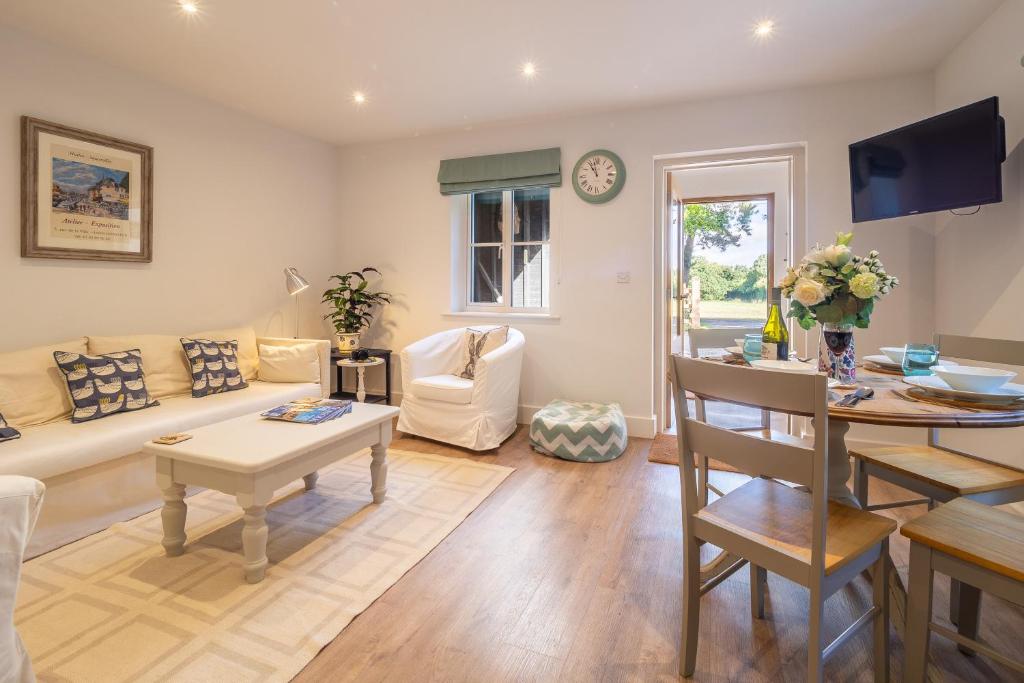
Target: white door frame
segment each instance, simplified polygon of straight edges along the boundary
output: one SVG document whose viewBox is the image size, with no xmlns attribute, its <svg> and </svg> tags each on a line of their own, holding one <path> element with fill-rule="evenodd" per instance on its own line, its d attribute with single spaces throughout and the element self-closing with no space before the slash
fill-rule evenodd
<svg viewBox="0 0 1024 683">
<path fill-rule="evenodd" d="M 786 266 L 794 262 L 794 253 L 804 254 L 807 246 L 806 149 L 806 143 L 785 144 L 656 156 L 654 160 L 654 205 L 656 220 L 654 247 L 654 319 L 653 350 L 654 362 L 653 403 L 655 411 L 657 433 L 661 433 L 669 422 L 666 415 L 668 358 L 670 351 L 670 319 L 667 307 L 670 295 L 669 262 L 666 247 L 668 243 L 670 175 L 672 171 L 705 167 L 736 165 L 773 161 L 786 161 L 789 165 L 790 187 L 790 226 L 776 226 L 776 230 L 788 232 L 789 236 L 787 249 L 776 252 L 777 266 L 775 271 L 780 277 Z M 798 352 L 807 356 L 808 342 L 807 333 L 797 333 L 794 340 Z M 777 201 L 787 201 L 782 197 L 777 197 Z"/>
</svg>

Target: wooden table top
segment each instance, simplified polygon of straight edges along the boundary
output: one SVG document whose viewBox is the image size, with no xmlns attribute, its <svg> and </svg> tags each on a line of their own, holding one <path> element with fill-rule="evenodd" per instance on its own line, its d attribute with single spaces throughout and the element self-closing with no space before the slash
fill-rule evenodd
<svg viewBox="0 0 1024 683">
<path fill-rule="evenodd" d="M 837 407 L 830 402 L 829 413 L 831 418 L 853 423 L 929 428 L 934 427 L 951 428 L 984 428 L 1024 426 L 1024 405 L 1003 409 L 990 409 L 983 407 L 974 407 L 965 401 L 955 406 L 913 400 L 903 397 L 911 387 L 902 381 L 902 376 L 879 372 L 859 367 L 857 371 L 857 385 L 873 387 L 875 394 L 874 398 L 862 401 L 852 408 Z M 845 395 L 853 391 L 835 389 L 836 394 Z M 904 395 L 896 395 L 896 391 Z"/>
</svg>

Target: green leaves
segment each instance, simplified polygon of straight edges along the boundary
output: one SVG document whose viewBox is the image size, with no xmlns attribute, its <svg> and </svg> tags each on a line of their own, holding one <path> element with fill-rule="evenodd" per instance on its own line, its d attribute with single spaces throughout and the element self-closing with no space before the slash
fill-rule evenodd
<svg viewBox="0 0 1024 683">
<path fill-rule="evenodd" d="M 835 243 L 838 245 L 849 246 L 852 241 L 853 237 L 853 232 L 841 233 L 841 232 L 836 234 L 836 239 Z"/>
<path fill-rule="evenodd" d="M 369 281 L 366 276 L 367 273 L 381 274 L 376 268 L 367 267 L 357 271 L 351 271 L 342 275 L 334 275 L 329 279 L 339 283 L 336 287 L 327 290 L 323 293 L 322 302 L 331 304 L 335 309 L 323 317 L 329 319 L 338 333 L 358 333 L 372 322 L 374 315 L 373 308 L 391 302 L 391 294 L 381 291 L 368 291 Z M 352 285 L 353 279 L 359 279 L 358 284 Z"/>
</svg>

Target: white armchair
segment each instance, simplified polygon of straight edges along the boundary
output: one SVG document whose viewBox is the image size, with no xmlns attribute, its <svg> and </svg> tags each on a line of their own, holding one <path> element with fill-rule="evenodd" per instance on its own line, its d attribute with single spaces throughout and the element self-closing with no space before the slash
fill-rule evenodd
<svg viewBox="0 0 1024 683">
<path fill-rule="evenodd" d="M 457 328 L 436 334 L 409 345 L 400 352 L 403 394 L 398 427 L 400 431 L 479 451 L 494 448 L 513 433 L 517 425 L 519 386 L 525 338 L 520 331 L 510 328 L 506 343 L 479 358 L 473 381 L 457 376 L 466 344 L 465 328 Z M 486 329 L 494 326 L 478 326 L 474 329 Z"/>
<path fill-rule="evenodd" d="M 41 482 L 25 476 L 5 475 L 0 477 L 0 680 L 12 683 L 29 683 L 35 681 L 29 657 L 14 627 L 13 618 L 15 602 L 25 550 L 39 514 L 45 487 Z"/>
</svg>

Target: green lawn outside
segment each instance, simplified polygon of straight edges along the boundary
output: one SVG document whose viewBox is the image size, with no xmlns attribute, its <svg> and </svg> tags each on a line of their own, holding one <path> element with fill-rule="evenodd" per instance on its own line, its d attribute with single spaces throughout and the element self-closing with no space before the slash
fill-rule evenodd
<svg viewBox="0 0 1024 683">
<path fill-rule="evenodd" d="M 724 300 L 716 301 L 702 300 L 700 304 L 700 316 L 704 318 L 729 319 L 765 319 L 767 311 L 766 301 L 754 301 L 750 302 L 735 300 Z"/>
</svg>

